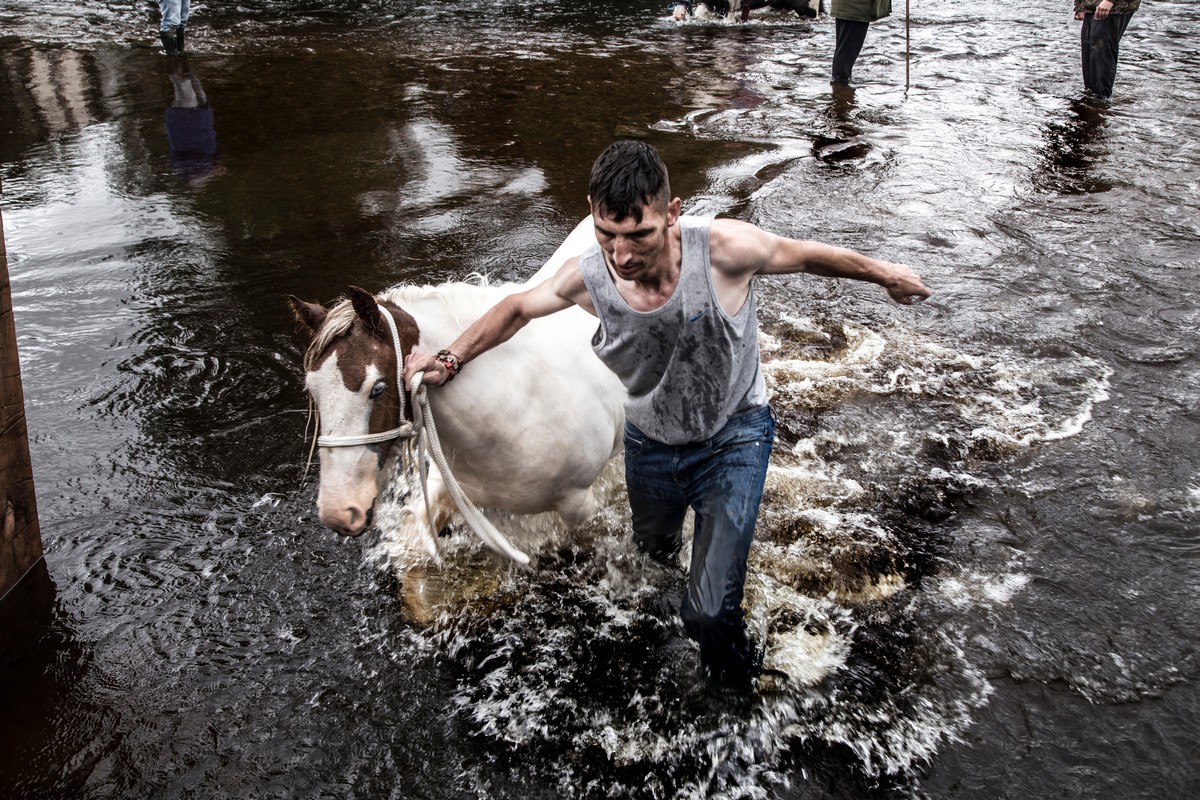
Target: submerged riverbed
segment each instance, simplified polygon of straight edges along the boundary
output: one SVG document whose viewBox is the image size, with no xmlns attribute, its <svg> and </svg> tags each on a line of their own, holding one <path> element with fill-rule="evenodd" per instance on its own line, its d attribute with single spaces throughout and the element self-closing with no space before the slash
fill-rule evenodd
<svg viewBox="0 0 1200 800">
<path fill-rule="evenodd" d="M 1145 3 L 1127 30 L 1112 103 L 1082 97 L 1076 32 L 1063 8 L 973 7 L 945 0 L 914 4 L 907 65 L 903 10 L 871 29 L 850 91 L 828 85 L 834 23 L 764 15 L 743 26 L 717 21 L 670 22 L 653 3 L 207 4 L 196 9 L 186 64 L 158 53 L 151 5 L 0 2 L 0 194 L 51 601 L 38 642 L 0 671 L 0 794 L 18 797 L 957 797 L 1182 798 L 1196 795 L 1198 424 L 1200 101 L 1200 10 L 1191 2 Z M 330 301 L 352 285 L 531 276 L 586 211 L 586 171 L 614 137 L 645 137 L 663 152 L 686 212 L 725 215 L 915 265 L 936 295 L 913 309 L 892 305 L 877 287 L 798 277 L 762 281 L 763 359 L 780 430 L 748 586 L 752 626 L 795 679 L 744 708 L 715 702 L 696 687 L 696 658 L 675 617 L 684 573 L 647 564 L 630 546 L 619 480 L 605 483 L 611 502 L 581 534 L 563 536 L 552 520 L 499 520 L 514 537 L 544 542 L 533 571 L 514 570 L 456 535 L 444 580 L 454 594 L 432 626 L 406 621 L 383 533 L 342 541 L 315 520 L 298 334 L 283 297 Z M 180 139 L 168 109 L 179 102 L 208 110 L 201 141 Z"/>
</svg>

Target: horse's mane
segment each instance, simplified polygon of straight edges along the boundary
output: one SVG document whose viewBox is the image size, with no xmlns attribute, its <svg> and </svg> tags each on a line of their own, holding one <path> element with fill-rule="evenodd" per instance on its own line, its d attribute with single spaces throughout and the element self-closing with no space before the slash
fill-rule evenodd
<svg viewBox="0 0 1200 800">
<path fill-rule="evenodd" d="M 499 296 L 497 291 L 504 289 L 507 284 L 492 284 L 487 276 L 477 273 L 469 276 L 469 281 L 450 282 L 434 285 L 417 286 L 405 284 L 395 285 L 376 295 L 377 301 L 385 301 L 403 307 L 412 314 L 412 306 L 431 301 L 436 302 L 465 328 L 496 302 Z M 322 353 L 338 338 L 347 333 L 357 316 L 349 298 L 339 297 L 329 310 L 326 318 L 314 336 L 305 354 L 304 368 L 307 372 L 314 369 Z"/>
</svg>

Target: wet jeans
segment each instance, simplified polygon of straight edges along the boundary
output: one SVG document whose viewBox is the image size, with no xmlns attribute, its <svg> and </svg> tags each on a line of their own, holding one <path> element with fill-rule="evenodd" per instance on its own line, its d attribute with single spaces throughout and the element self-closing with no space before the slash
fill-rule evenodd
<svg viewBox="0 0 1200 800">
<path fill-rule="evenodd" d="M 1086 88 L 1098 97 L 1107 98 L 1111 96 L 1114 83 L 1119 51 L 1119 43 L 1133 14 L 1111 14 L 1104 19 L 1097 19 L 1093 13 L 1085 14 L 1082 26 L 1081 37 L 1083 79 Z"/>
<path fill-rule="evenodd" d="M 628 421 L 625 427 L 626 476 L 635 543 L 657 560 L 667 561 L 678 553 L 682 544 L 682 524 L 689 505 L 695 511 L 695 530 L 688 583 L 681 607 L 681 617 L 687 634 L 699 643 L 702 663 L 719 679 L 738 681 L 751 675 L 754 660 L 753 649 L 747 637 L 742 603 L 747 564 L 775 430 L 769 407 L 764 406 L 735 416 L 710 440 L 675 447 L 650 439 Z"/>
<path fill-rule="evenodd" d="M 158 0 L 161 16 L 160 31 L 169 32 L 182 25 L 186 24 L 190 8 L 190 0 Z"/>
</svg>

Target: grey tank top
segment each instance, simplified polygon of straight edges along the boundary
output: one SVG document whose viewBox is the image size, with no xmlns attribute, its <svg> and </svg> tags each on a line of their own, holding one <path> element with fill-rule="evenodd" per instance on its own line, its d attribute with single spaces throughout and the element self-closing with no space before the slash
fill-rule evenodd
<svg viewBox="0 0 1200 800">
<path fill-rule="evenodd" d="M 580 256 L 581 272 L 600 321 L 591 344 L 601 361 L 619 377 L 629 393 L 624 407 L 627 419 L 652 439 L 672 445 L 704 441 L 719 432 L 733 415 L 767 404 L 766 384 L 760 371 L 756 298 L 752 282 L 747 299 L 734 317 L 726 313 L 716 297 L 712 280 L 709 247 L 709 219 L 682 216 L 679 220 L 682 240 L 682 261 L 680 281 L 669 299 L 660 309 L 642 313 L 631 308 L 617 290 L 597 243 Z"/>
</svg>

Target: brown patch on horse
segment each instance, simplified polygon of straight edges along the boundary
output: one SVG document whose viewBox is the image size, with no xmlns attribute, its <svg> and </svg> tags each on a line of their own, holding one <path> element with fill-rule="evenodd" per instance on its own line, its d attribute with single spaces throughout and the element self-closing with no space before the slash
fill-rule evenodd
<svg viewBox="0 0 1200 800">
<path fill-rule="evenodd" d="M 399 365 L 396 364 L 393 346 L 393 358 L 390 365 L 392 373 L 385 373 L 397 388 L 407 394 L 409 390 L 404 384 L 403 364 L 420 339 L 420 329 L 415 319 L 401 307 L 390 302 L 385 301 L 376 304 L 381 313 L 390 313 L 395 323 L 401 351 Z M 412 420 L 412 404 L 410 401 L 407 405 L 407 417 Z M 382 334 L 386 336 L 391 344 L 391 332 L 386 326 Z M 390 392 L 388 396 L 397 401 L 397 392 Z M 398 375 L 393 374 L 396 365 L 401 369 Z M 392 417 L 398 417 L 398 407 Z"/>
<path fill-rule="evenodd" d="M 315 334 L 326 320 L 329 312 L 324 306 L 318 304 L 305 302 L 293 295 L 287 295 L 287 301 L 296 320 L 307 328 L 309 332 Z"/>
<path fill-rule="evenodd" d="M 391 313 L 396 326 L 400 341 L 403 357 L 407 358 L 420 339 L 420 329 L 415 319 L 401 307 L 389 301 L 381 301 L 378 306 L 386 309 Z"/>
<path fill-rule="evenodd" d="M 374 419 L 379 411 L 389 406 L 392 419 L 397 417 L 395 388 L 404 377 L 396 375 L 396 362 L 391 332 L 381 315 L 389 312 L 396 325 L 403 357 L 407 357 L 419 340 L 420 330 L 414 318 L 398 305 L 385 301 L 381 303 L 373 295 L 358 287 L 350 286 L 350 300 L 341 300 L 330 309 L 289 296 L 288 301 L 297 320 L 309 328 L 313 338 L 305 357 L 305 371 L 315 371 L 334 353 L 338 353 L 338 366 L 345 386 L 352 392 L 360 391 L 370 365 L 376 366 L 393 387 L 387 403 L 376 404 L 370 429 L 375 430 Z"/>
<path fill-rule="evenodd" d="M 352 392 L 358 392 L 366 379 L 368 367 L 375 364 L 384 378 L 391 380 L 395 372 L 394 353 L 390 340 L 390 335 L 385 331 L 388 341 L 384 341 L 379 334 L 367 328 L 361 320 L 355 320 L 348 332 L 341 337 L 319 358 L 318 364 L 322 363 L 335 352 L 338 354 L 338 368 L 346 388 Z"/>
<path fill-rule="evenodd" d="M 390 340 L 390 334 L 382 319 L 382 313 L 379 308 L 377 299 L 374 295 L 359 287 L 353 285 L 349 286 L 351 304 L 359 318 L 367 328 L 373 332 L 382 332 Z"/>
</svg>

